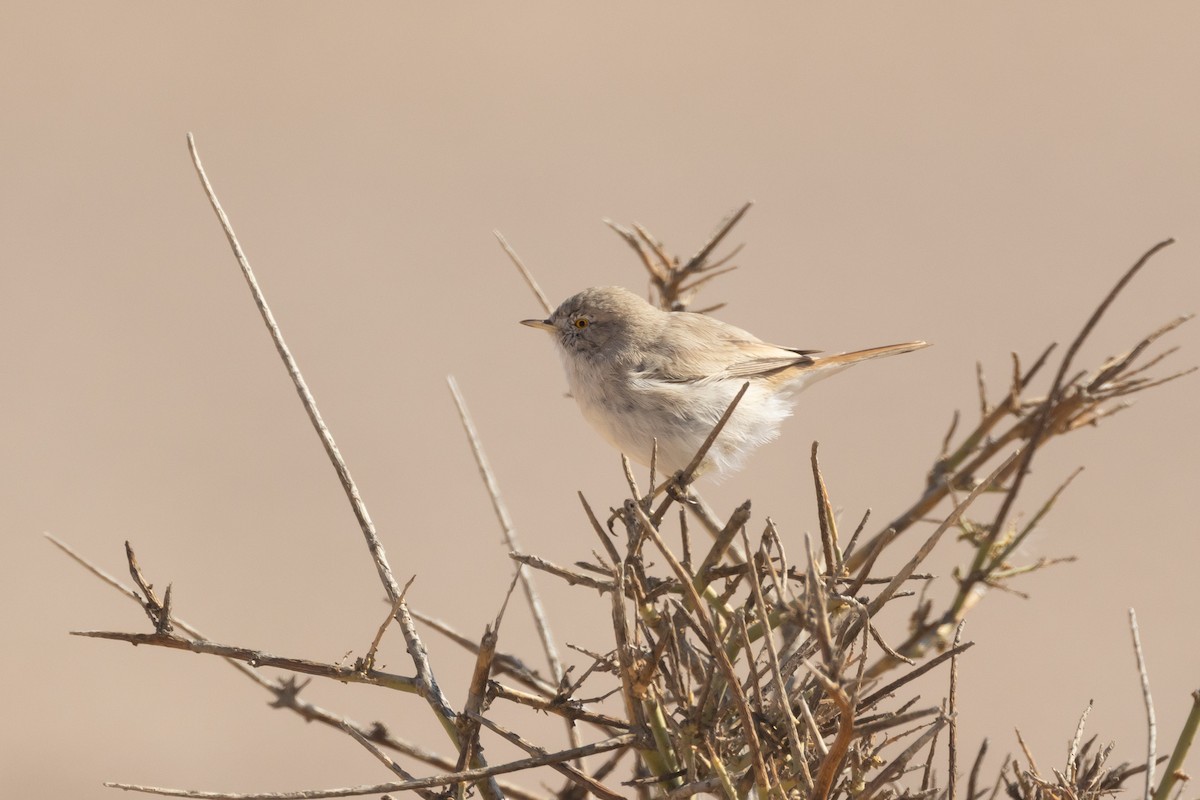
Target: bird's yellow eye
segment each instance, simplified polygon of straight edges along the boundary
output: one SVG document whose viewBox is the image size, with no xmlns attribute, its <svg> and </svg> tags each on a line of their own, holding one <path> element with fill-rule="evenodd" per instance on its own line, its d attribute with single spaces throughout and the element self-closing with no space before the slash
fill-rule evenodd
<svg viewBox="0 0 1200 800">
<path fill-rule="evenodd" d="M 576 329 L 581 330 L 587 328 L 590 323 L 588 319 L 583 317 L 580 317 L 575 320 L 573 324 Z"/>
</svg>

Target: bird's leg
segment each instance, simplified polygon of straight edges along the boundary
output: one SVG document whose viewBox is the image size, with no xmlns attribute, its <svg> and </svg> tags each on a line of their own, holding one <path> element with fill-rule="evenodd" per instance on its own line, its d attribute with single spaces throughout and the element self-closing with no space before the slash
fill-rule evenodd
<svg viewBox="0 0 1200 800">
<path fill-rule="evenodd" d="M 677 502 L 685 504 L 691 502 L 691 494 L 688 486 L 684 481 L 684 476 L 682 470 L 677 472 L 653 490 L 653 496 L 666 492 L 671 498 Z"/>
</svg>

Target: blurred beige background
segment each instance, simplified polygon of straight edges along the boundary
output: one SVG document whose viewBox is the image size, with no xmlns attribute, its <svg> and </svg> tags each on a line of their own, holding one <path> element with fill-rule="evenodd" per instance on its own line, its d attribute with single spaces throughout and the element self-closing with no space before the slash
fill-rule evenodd
<svg viewBox="0 0 1200 800">
<path fill-rule="evenodd" d="M 68 637 L 69 629 L 145 629 L 142 613 L 57 553 L 40 535 L 51 531 L 124 578 L 121 542 L 131 538 L 152 581 L 175 584 L 176 611 L 219 640 L 330 661 L 363 653 L 384 611 L 377 579 L 335 478 L 270 344 L 188 160 L 183 136 L 190 130 L 401 575 L 418 575 L 409 599 L 475 637 L 495 614 L 512 571 L 443 380 L 453 372 L 467 397 L 526 549 L 563 563 L 587 557 L 594 546 L 573 494 L 582 489 L 599 508 L 621 502 L 624 489 L 616 457 L 577 414 L 548 341 L 514 322 L 540 311 L 490 234 L 502 229 L 556 301 L 589 284 L 643 285 L 639 264 L 600 218 L 643 222 L 674 250 L 688 254 L 744 199 L 757 204 L 730 240 L 746 243 L 737 271 L 705 292 L 724 318 L 777 342 L 836 351 L 922 337 L 936 348 L 856 370 L 805 394 L 782 439 L 706 495 L 723 513 L 752 493 L 756 522 L 774 517 L 794 551 L 815 522 L 806 454 L 818 438 L 830 491 L 849 525 L 869 506 L 881 523 L 915 496 L 954 408 L 975 414 L 974 360 L 981 359 L 998 392 L 1013 349 L 1030 359 L 1048 340 L 1068 341 L 1120 273 L 1158 239 L 1177 237 L 1121 298 L 1080 357 L 1092 365 L 1177 314 L 1200 309 L 1200 7 L 1190 3 L 788 5 L 636 4 L 264 4 L 5 3 L 0 31 L 0 237 L 6 254 L 0 274 L 4 659 L 0 775 L 5 797 L 112 797 L 104 779 L 249 792 L 379 782 L 390 775 L 348 738 L 267 707 L 265 694 L 215 659 Z M 967 625 L 977 645 L 961 663 L 961 740 L 968 753 L 990 735 L 989 776 L 1022 730 L 1044 769 L 1061 765 L 1079 713 L 1096 698 L 1088 726 L 1127 760 L 1143 758 L 1144 722 L 1125 610 L 1138 608 L 1164 748 L 1173 742 L 1200 677 L 1196 589 L 1197 381 L 1195 375 L 1142 398 L 1134 410 L 1050 448 L 1037 463 L 1026 510 L 1080 463 L 1088 466 L 1024 556 L 1079 555 L 1081 560 L 1019 583 L 1033 599 L 991 593 Z M 447 750 L 418 698 L 314 684 L 311 699 Z M 603 650 L 607 612 L 589 595 L 540 580 L 560 641 Z M 432 661 L 452 702 L 461 705 L 470 661 L 429 633 Z M 532 629 L 517 606 L 503 629 L 502 648 L 530 651 Z M 1178 332 L 1176 367 L 1200 362 L 1200 326 Z M 409 673 L 398 633 L 385 640 L 384 662 Z M 946 577 L 965 549 L 947 542 L 933 568 Z M 547 745 L 562 741 L 559 726 L 540 723 Z"/>
</svg>

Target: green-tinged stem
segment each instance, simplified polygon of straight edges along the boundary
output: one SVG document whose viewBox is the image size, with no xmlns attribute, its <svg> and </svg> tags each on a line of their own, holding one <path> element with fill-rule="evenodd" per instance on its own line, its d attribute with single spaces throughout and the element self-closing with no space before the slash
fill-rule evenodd
<svg viewBox="0 0 1200 800">
<path fill-rule="evenodd" d="M 1153 795 L 1153 800 L 1168 800 L 1180 777 L 1183 762 L 1194 740 L 1197 730 L 1200 726 L 1200 689 L 1192 693 L 1193 705 L 1181 731 L 1171 755 L 1161 782 Z"/>
<path fill-rule="evenodd" d="M 642 701 L 646 718 L 656 745 L 657 765 L 648 763 L 655 775 L 664 775 L 677 772 L 679 768 L 660 703 L 652 699 Z M 681 784 L 681 779 L 677 777 L 667 783 L 672 788 Z M 651 751 L 645 751 L 644 756 L 649 757 Z"/>
</svg>

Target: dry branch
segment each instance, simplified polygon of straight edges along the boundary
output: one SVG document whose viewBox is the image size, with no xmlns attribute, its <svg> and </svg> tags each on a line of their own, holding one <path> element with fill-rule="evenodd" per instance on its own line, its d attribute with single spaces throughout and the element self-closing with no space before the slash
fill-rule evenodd
<svg viewBox="0 0 1200 800">
<path fill-rule="evenodd" d="M 293 800 L 413 791 L 424 797 L 466 797 L 472 785 L 486 798 L 539 796 L 494 776 L 549 767 L 567 778 L 558 800 L 598 797 L 683 798 L 699 795 L 818 800 L 958 800 L 958 660 L 973 644 L 957 642 L 962 621 L 987 587 L 1009 590 L 1019 576 L 1054 562 L 1014 563 L 1022 542 L 1044 521 L 1073 474 L 1019 528 L 1011 523 L 1033 456 L 1048 442 L 1113 415 L 1133 395 L 1187 374 L 1148 375 L 1173 349 L 1152 355 L 1150 348 L 1189 318 L 1177 317 L 1093 369 L 1078 369 L 1073 361 L 1119 294 L 1169 239 L 1148 250 L 1101 301 L 1058 362 L 1050 387 L 1038 397 L 1031 388 L 1055 348 L 1046 347 L 1027 369 L 1015 354 L 1004 391 L 990 399 L 982 365 L 976 371 L 980 419 L 970 432 L 956 411 L 920 496 L 881 530 L 860 544 L 867 514 L 844 546 L 815 442 L 810 455 L 820 544 L 767 522 L 760 537 L 750 536 L 750 500 L 724 515 L 710 510 L 691 488 L 696 469 L 746 390 L 744 386 L 686 469 L 643 491 L 626 460 L 628 496 L 599 518 L 584 498 L 578 529 L 592 528 L 601 550 L 567 568 L 521 549 L 465 402 L 451 377 L 451 391 L 527 600 L 551 674 L 549 680 L 527 665 L 529 654 L 498 651 L 499 616 L 480 641 L 409 608 L 353 480 L 292 357 L 189 138 L 194 164 L 265 323 L 343 486 L 389 600 L 388 614 L 363 658 L 348 666 L 212 642 L 174 615 L 169 587 L 160 599 L 127 549 L 134 590 L 80 559 L 92 572 L 139 603 L 154 629 L 150 632 L 81 632 L 77 635 L 219 655 L 272 693 L 275 705 L 343 731 L 402 780 L 386 784 L 263 794 L 237 794 L 108 783 L 115 788 L 213 800 Z M 382 723 L 362 726 L 300 699 L 297 673 L 394 689 L 423 696 L 452 740 L 457 762 L 397 738 Z M 1079 722 L 1065 768 L 1044 776 L 1026 750 L 1026 766 L 1004 760 L 992 794 L 1004 783 L 1011 800 L 1095 800 L 1119 790 L 1127 778 L 1145 771 L 1147 800 L 1154 782 L 1154 723 L 1146 765 L 1108 768 L 1110 749 L 1082 740 L 1086 716 Z M 731 214 L 691 259 L 675 257 L 645 226 L 609 224 L 637 253 L 661 308 L 687 309 L 699 289 L 734 267 L 713 254 L 750 206 Z M 530 575 L 535 569 L 583 590 L 610 610 L 612 631 L 571 631 L 586 668 L 566 667 Z M 463 713 L 454 711 L 436 681 L 427 649 L 414 627 L 418 618 L 476 657 Z M 953 527 L 969 551 L 951 599 L 942 607 L 907 588 L 935 580 L 916 571 Z M 554 714 L 562 719 L 570 747 L 541 743 L 491 716 L 499 700 L 513 714 Z M 374 669 L 379 642 L 393 619 L 402 631 L 415 674 L 407 677 Z M 1200 693 L 1153 800 L 1168 800 L 1200 718 Z M 922 544 L 902 554 L 895 574 L 880 574 L 880 555 L 931 514 L 936 526 Z M 949 691 L 939 708 L 911 694 L 913 681 L 950 661 Z M 479 754 L 496 736 L 526 751 L 531 757 L 489 767 Z M 715 535 L 711 547 L 700 548 L 688 537 L 685 508 Z M 418 778 L 383 749 L 434 765 L 442 774 Z M 965 799 L 977 800 L 986 742 L 970 768 Z M 985 522 L 970 517 L 983 493 L 998 494 L 998 509 Z M 496 235 L 547 312 L 547 300 L 510 245 Z M 624 754 L 634 763 L 620 791 L 613 771 Z M 683 557 L 666 544 L 676 508 Z M 950 768 L 940 785 L 932 764 L 944 747 Z M 581 721 L 608 738 L 580 745 Z M 1135 651 L 1150 707 L 1144 660 L 1134 623 Z M 261 667 L 286 669 L 288 678 L 267 679 Z M 604 763 L 591 770 L 581 758 L 605 753 Z M 895 617 L 911 621 L 907 631 L 886 622 Z M 935 513 L 946 499 L 954 508 Z"/>
</svg>

